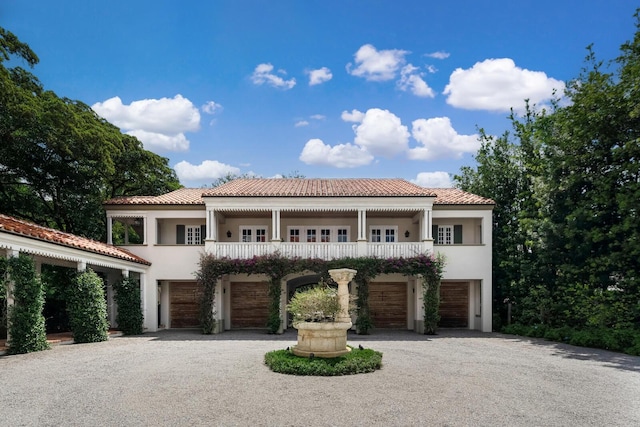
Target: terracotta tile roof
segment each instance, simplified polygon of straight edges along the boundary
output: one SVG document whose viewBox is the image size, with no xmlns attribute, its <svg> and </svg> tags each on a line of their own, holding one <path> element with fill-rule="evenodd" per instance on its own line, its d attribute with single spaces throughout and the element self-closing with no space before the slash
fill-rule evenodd
<svg viewBox="0 0 640 427">
<path fill-rule="evenodd" d="M 434 205 L 494 205 L 495 203 L 493 200 L 486 198 L 454 188 L 430 188 L 428 190 L 435 194 L 436 198 L 434 201 Z"/>
<path fill-rule="evenodd" d="M 249 179 L 237 179 L 215 188 L 206 190 L 202 196 L 207 197 L 350 197 L 379 197 L 392 196 L 396 197 L 413 196 L 434 196 L 431 191 L 401 179 L 303 179 L 297 178 L 269 179 L 251 178 Z"/>
<path fill-rule="evenodd" d="M 204 205 L 204 201 L 202 199 L 202 194 L 207 189 L 199 188 L 183 188 L 158 196 L 141 196 L 117 197 L 109 200 L 103 203 L 105 205 L 187 205 Z"/>
<path fill-rule="evenodd" d="M 147 265 L 151 265 L 151 263 L 139 257 L 124 249 L 111 245 L 49 228 L 44 227 L 22 220 L 12 217 L 0 214 L 0 233 L 4 232 L 48 242 L 59 245 L 70 247 L 111 257 Z"/>
</svg>

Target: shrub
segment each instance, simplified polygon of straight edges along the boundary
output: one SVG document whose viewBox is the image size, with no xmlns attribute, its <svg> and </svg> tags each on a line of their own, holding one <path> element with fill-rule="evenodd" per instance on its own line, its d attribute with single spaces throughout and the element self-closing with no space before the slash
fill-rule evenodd
<svg viewBox="0 0 640 427">
<path fill-rule="evenodd" d="M 296 292 L 287 306 L 287 310 L 292 314 L 294 324 L 307 321 L 316 322 L 333 321 L 340 311 L 340 304 L 338 299 L 337 290 L 321 283 L 317 286 L 301 292 Z"/>
<path fill-rule="evenodd" d="M 27 256 L 21 254 L 17 257 L 13 257 L 8 260 L 7 272 L 14 285 L 13 292 L 14 304 L 9 308 L 8 317 L 10 337 L 8 354 L 20 354 L 48 349 L 49 345 L 46 340 L 45 321 L 42 311 L 44 304 L 44 296 L 42 284 L 36 273 L 33 260 Z"/>
<path fill-rule="evenodd" d="M 353 349 L 344 356 L 333 358 L 309 358 L 296 356 L 289 350 L 277 350 L 265 354 L 265 363 L 272 371 L 286 374 L 306 376 L 334 376 L 355 374 L 373 372 L 382 367 L 382 353 L 369 349 Z"/>
<path fill-rule="evenodd" d="M 440 320 L 439 310 L 440 298 L 440 281 L 439 280 L 424 280 L 423 285 L 424 323 L 425 334 L 430 335 L 436 335 L 437 326 Z"/>
<path fill-rule="evenodd" d="M 140 289 L 139 282 L 131 278 L 123 278 L 114 285 L 114 289 L 115 293 L 114 297 L 118 308 L 116 319 L 119 329 L 126 335 L 138 335 L 143 333 L 143 316 L 141 304 Z"/>
<path fill-rule="evenodd" d="M 82 273 L 78 274 L 67 296 L 67 307 L 69 314 L 70 323 L 75 343 L 82 343 L 106 341 L 108 337 L 107 307 L 104 292 L 102 279 L 90 269 Z"/>
</svg>

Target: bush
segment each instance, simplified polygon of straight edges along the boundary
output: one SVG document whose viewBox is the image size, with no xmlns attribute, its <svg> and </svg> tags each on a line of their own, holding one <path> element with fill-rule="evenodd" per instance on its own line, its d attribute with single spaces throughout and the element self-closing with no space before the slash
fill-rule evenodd
<svg viewBox="0 0 640 427">
<path fill-rule="evenodd" d="M 131 278 L 123 278 L 114 285 L 114 289 L 115 293 L 114 297 L 118 308 L 116 319 L 119 329 L 126 335 L 138 335 L 143 333 L 143 314 L 141 304 L 140 289 L 139 282 Z"/>
<path fill-rule="evenodd" d="M 287 310 L 292 314 L 294 324 L 307 321 L 314 322 L 333 321 L 340 311 L 340 305 L 337 294 L 337 290 L 322 284 L 301 292 L 296 292 L 287 306 Z"/>
<path fill-rule="evenodd" d="M 106 341 L 108 337 L 107 307 L 104 292 L 102 279 L 90 269 L 82 273 L 78 274 L 67 296 L 67 307 L 69 314 L 70 323 L 75 343 L 84 343 Z"/>
<path fill-rule="evenodd" d="M 11 280 L 14 284 L 13 292 L 14 304 L 9 308 L 8 315 L 10 338 L 8 345 L 8 354 L 21 354 L 48 349 L 50 347 L 46 340 L 45 321 L 43 314 L 44 298 L 42 283 L 36 273 L 33 261 L 30 257 L 21 254 L 17 257 L 13 257 L 8 260 L 7 271 Z"/>
<path fill-rule="evenodd" d="M 439 308 L 440 302 L 440 280 L 424 280 L 423 286 L 424 324 L 425 334 L 430 335 L 435 335 L 437 330 L 437 326 L 440 320 Z"/>
<path fill-rule="evenodd" d="M 344 356 L 333 358 L 309 358 L 296 356 L 289 350 L 279 350 L 270 352 L 265 355 L 265 363 L 272 371 L 286 374 L 306 376 L 334 376 L 355 374 L 373 372 L 382 367 L 382 353 L 369 349 L 353 349 Z"/>
</svg>

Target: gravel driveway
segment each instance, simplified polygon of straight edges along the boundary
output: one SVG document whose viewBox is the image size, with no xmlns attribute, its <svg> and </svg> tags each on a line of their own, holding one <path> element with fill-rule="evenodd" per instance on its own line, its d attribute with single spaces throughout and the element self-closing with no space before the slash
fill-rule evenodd
<svg viewBox="0 0 640 427">
<path fill-rule="evenodd" d="M 375 373 L 341 377 L 298 377 L 273 373 L 263 363 L 263 353 L 295 344 L 296 336 L 293 329 L 280 337 L 253 331 L 236 331 L 214 336 L 203 336 L 194 331 L 166 331 L 135 337 L 119 337 L 103 343 L 55 346 L 52 350 L 25 355 L 0 357 L 0 402 L 2 406 L 1 425 L 12 426 L 121 426 L 132 425 L 165 426 L 217 425 L 322 426 L 332 425 L 437 426 L 494 426 L 507 425 L 566 426 L 640 426 L 640 358 L 614 353 L 504 335 L 447 330 L 432 338 L 405 331 L 377 332 L 369 336 L 349 335 L 349 343 L 383 351 L 383 368 Z"/>
</svg>

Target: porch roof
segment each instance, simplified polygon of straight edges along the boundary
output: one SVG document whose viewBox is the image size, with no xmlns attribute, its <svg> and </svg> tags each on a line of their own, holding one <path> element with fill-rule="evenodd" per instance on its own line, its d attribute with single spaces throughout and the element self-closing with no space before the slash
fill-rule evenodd
<svg viewBox="0 0 640 427">
<path fill-rule="evenodd" d="M 0 214 L 0 233 L 5 233 L 15 235 L 81 250 L 136 263 L 146 265 L 151 265 L 150 262 L 124 249 L 108 244 L 45 227 L 12 217 Z"/>
</svg>

